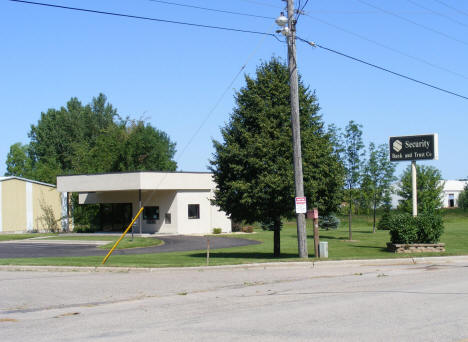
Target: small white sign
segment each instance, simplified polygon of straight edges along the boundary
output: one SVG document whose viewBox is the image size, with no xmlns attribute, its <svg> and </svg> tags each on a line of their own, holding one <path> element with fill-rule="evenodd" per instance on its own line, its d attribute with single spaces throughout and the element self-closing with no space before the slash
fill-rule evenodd
<svg viewBox="0 0 468 342">
<path fill-rule="evenodd" d="M 296 197 L 295 200 L 296 213 L 298 214 L 302 213 L 306 213 L 307 209 L 306 208 L 306 197 Z"/>
</svg>

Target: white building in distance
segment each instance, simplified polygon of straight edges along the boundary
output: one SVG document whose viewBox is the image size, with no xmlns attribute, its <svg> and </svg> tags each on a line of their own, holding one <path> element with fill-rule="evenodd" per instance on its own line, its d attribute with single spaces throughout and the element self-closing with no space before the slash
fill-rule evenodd
<svg viewBox="0 0 468 342">
<path fill-rule="evenodd" d="M 217 207 L 211 204 L 211 200 L 214 196 L 215 184 L 211 173 L 193 172 L 126 172 L 101 174 L 62 176 L 57 177 L 57 191 L 62 192 L 74 192 L 79 193 L 79 204 L 116 204 L 103 214 L 111 217 L 114 223 L 116 218 L 120 230 L 123 222 L 130 223 L 131 218 L 135 216 L 142 205 L 145 208 L 141 216 L 141 221 L 137 221 L 134 231 L 145 233 L 200 234 L 212 233 L 214 228 L 221 228 L 222 232 L 231 232 L 231 222 L 227 215 Z"/>
<path fill-rule="evenodd" d="M 442 196 L 442 208 L 453 208 L 458 207 L 458 198 L 460 194 L 468 183 L 468 180 L 444 180 L 444 186 Z M 398 183 L 393 186 L 394 193 L 392 195 L 392 207 L 397 209 L 399 202 L 402 198 L 395 193 L 398 189 L 399 185 Z"/>
</svg>

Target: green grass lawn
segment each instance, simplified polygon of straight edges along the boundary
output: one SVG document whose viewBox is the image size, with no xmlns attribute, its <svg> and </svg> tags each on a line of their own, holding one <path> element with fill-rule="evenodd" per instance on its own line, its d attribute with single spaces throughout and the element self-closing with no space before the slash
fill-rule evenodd
<svg viewBox="0 0 468 342">
<path fill-rule="evenodd" d="M 46 239 L 57 240 L 67 240 L 90 241 L 110 241 L 109 243 L 104 245 L 98 246 L 100 248 L 107 249 L 111 249 L 115 243 L 119 238 L 119 236 L 92 235 L 72 235 L 68 236 L 63 234 L 55 236 Z M 134 237 L 132 241 L 131 236 L 126 236 L 119 244 L 116 249 L 121 249 L 134 248 L 156 246 L 162 244 L 162 240 L 154 238 L 150 238 Z"/>
<path fill-rule="evenodd" d="M 363 259 L 396 258 L 408 257 L 408 254 L 396 254 L 386 251 L 386 244 L 389 240 L 389 231 L 378 231 L 373 235 L 372 230 L 372 218 L 365 216 L 354 216 L 353 221 L 353 241 L 347 241 L 348 237 L 347 219 L 343 217 L 339 229 L 327 231 L 320 230 L 321 241 L 329 241 L 329 259 Z M 256 228 L 256 234 L 228 235 L 237 238 L 246 238 L 261 241 L 263 244 L 210 251 L 210 265 L 240 264 L 257 262 L 288 261 L 302 261 L 298 258 L 297 249 L 297 239 L 295 222 L 285 222 L 281 235 L 281 257 L 277 258 L 272 257 L 273 245 L 273 233 Z M 105 266 L 163 267 L 196 266 L 206 265 L 206 250 L 196 251 L 133 255 L 112 255 Z M 468 214 L 458 210 L 445 211 L 445 231 L 441 239 L 446 245 L 446 253 L 434 253 L 412 254 L 415 256 L 468 255 Z M 69 258 L 40 258 L 18 259 L 0 259 L 0 264 L 33 265 L 62 265 L 85 266 L 99 266 L 103 257 L 71 257 Z M 314 258 L 313 249 L 312 223 L 308 220 L 308 245 L 310 260 Z"/>
<path fill-rule="evenodd" d="M 31 238 L 47 236 L 52 236 L 50 237 L 56 236 L 56 234 L 50 233 L 30 233 L 26 234 L 0 234 L 0 241 L 19 240 L 27 239 Z"/>
</svg>

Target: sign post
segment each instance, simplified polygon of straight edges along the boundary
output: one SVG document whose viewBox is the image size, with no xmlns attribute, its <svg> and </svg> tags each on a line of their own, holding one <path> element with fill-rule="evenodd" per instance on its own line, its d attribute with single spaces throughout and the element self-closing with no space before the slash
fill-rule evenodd
<svg viewBox="0 0 468 342">
<path fill-rule="evenodd" d="M 390 157 L 390 161 L 394 162 L 399 161 L 411 161 L 412 187 L 412 203 L 413 211 L 412 209 L 413 216 L 417 216 L 417 177 L 416 160 L 438 160 L 438 133 L 433 134 L 390 137 L 389 139 Z"/>
<path fill-rule="evenodd" d="M 412 207 L 413 205 L 412 212 L 413 216 L 416 217 L 418 212 L 418 206 L 417 208 L 418 203 L 417 198 L 417 175 L 416 162 L 417 161 L 413 160 L 411 165 L 412 177 Z"/>
<path fill-rule="evenodd" d="M 320 244 L 319 237 L 319 221 L 318 208 L 313 208 L 312 210 L 308 210 L 307 213 L 307 218 L 312 220 L 313 224 L 314 234 L 314 248 L 315 258 L 319 258 L 320 257 L 319 248 L 319 242 Z"/>
<path fill-rule="evenodd" d="M 318 208 L 314 208 L 313 211 L 314 232 L 314 248 L 315 258 L 320 257 L 319 248 L 319 227 L 318 212 Z"/>
</svg>

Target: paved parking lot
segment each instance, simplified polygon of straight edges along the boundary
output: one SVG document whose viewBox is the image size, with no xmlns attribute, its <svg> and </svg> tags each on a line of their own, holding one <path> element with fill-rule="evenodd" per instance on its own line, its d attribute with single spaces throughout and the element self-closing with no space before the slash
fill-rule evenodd
<svg viewBox="0 0 468 342">
<path fill-rule="evenodd" d="M 20 242 L 4 242 L 0 243 L 0 258 L 25 258 L 32 257 L 97 256 L 106 255 L 107 251 L 97 247 L 93 242 L 81 243 L 70 241 L 62 244 L 53 242 L 47 243 L 46 240 L 24 240 Z M 164 241 L 163 245 L 141 248 L 115 250 L 113 254 L 123 255 L 128 254 L 141 254 L 156 253 L 180 251 L 203 250 L 207 248 L 207 238 L 200 236 L 188 236 L 179 235 L 175 236 L 156 237 Z M 257 244 L 260 242 L 245 239 L 210 236 L 210 249 L 216 249 Z"/>
</svg>

